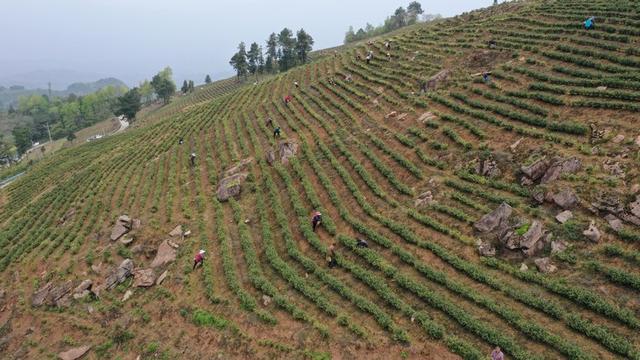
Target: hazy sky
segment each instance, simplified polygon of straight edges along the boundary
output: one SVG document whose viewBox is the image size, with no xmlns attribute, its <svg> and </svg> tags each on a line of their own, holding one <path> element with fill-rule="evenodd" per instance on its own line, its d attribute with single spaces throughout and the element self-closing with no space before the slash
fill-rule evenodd
<svg viewBox="0 0 640 360">
<path fill-rule="evenodd" d="M 166 65 L 173 67 L 175 79 L 192 78 L 198 83 L 203 81 L 204 73 L 219 77 L 231 71 L 228 61 L 239 41 L 264 43 L 269 33 L 279 31 L 285 26 L 295 30 L 304 27 L 315 39 L 315 49 L 339 45 L 349 24 L 357 28 L 369 22 L 378 25 L 399 6 L 406 6 L 411 0 L 318 0 L 314 1 L 298 0 L 237 0 L 233 1 L 205 0 L 0 0 L 0 32 L 2 40 L 0 55 L 0 79 L 19 73 L 41 70 L 71 70 L 93 76 L 113 76 L 132 84 L 151 76 Z M 421 0 L 425 13 L 437 13 L 448 16 L 491 4 L 493 0 L 469 0 L 431 1 Z"/>
</svg>

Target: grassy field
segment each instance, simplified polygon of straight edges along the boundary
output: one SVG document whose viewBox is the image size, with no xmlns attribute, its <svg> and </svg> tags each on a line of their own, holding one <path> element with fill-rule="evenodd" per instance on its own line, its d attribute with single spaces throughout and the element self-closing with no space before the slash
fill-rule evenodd
<svg viewBox="0 0 640 360">
<path fill-rule="evenodd" d="M 385 38 L 360 43 L 255 85 L 217 91 L 202 89 L 142 116 L 140 125 L 122 134 L 62 151 L 37 163 L 28 173 L 0 192 L 0 288 L 7 290 L 9 321 L 0 334 L 23 334 L 30 325 L 35 329 L 28 339 L 13 336 L 4 346 L 5 355 L 19 353 L 29 358 L 50 357 L 74 345 L 92 344 L 91 358 L 188 358 L 413 359 L 486 359 L 494 346 L 501 346 L 508 359 L 640 359 L 640 230 L 633 212 L 640 156 L 637 143 L 640 89 L 640 5 L 630 1 L 547 0 L 509 3 L 393 33 L 391 50 L 384 49 Z M 80 281 L 89 278 L 100 284 L 109 268 L 131 257 L 137 269 L 148 268 L 152 258 L 109 240 L 110 229 L 122 213 L 142 220 L 133 243 L 155 249 L 177 223 L 192 231 L 180 244 L 164 284 L 148 288 L 133 288 L 130 280 L 94 299 L 75 301 L 63 308 L 31 308 L 29 298 L 46 282 Z M 507 250 L 496 239 L 477 232 L 471 225 L 505 202 L 512 207 L 515 233 L 526 235 L 536 222 L 567 248 L 551 253 L 551 240 L 533 256 Z M 542 184 L 523 181 L 521 167 L 555 157 L 580 160 L 581 167 Z M 245 158 L 251 158 L 239 198 L 219 203 L 215 192 L 226 171 Z M 571 220 L 561 225 L 555 218 L 561 210 L 552 195 L 571 188 L 578 198 Z M 267 154 L 285 140 L 298 143 L 297 153 L 285 163 L 267 163 Z M 449 72 L 448 81 L 422 94 L 421 83 L 444 70 Z M 480 257 L 475 243 L 481 238 L 497 246 L 496 257 Z M 537 271 L 534 260 L 548 256 L 558 270 L 549 274 Z M 487 160 L 501 171 L 494 177 L 473 170 Z M 200 248 L 208 251 L 203 267 L 192 271 L 193 256 Z M 598 242 L 589 241 L 583 233 L 593 221 L 602 234 Z M 324 222 L 318 231 L 311 230 L 310 213 L 321 210 Z M 416 207 L 416 199 L 429 190 L 437 203 Z M 336 243 L 335 268 L 329 268 L 326 261 L 331 243 Z M 597 16 L 596 30 L 585 31 L 581 24 L 589 16 Z M 610 225 L 604 217 L 608 211 L 622 218 L 621 227 Z M 282 138 L 275 138 L 266 118 L 282 129 Z M 550 196 L 541 204 L 533 199 L 539 191 Z M 370 49 L 376 54 L 370 65 L 362 60 Z M 356 247 L 356 237 L 366 239 L 370 248 Z M 190 153 L 197 153 L 196 166 L 189 166 Z M 71 209 L 76 214 L 61 224 L 60 220 Z M 127 290 L 134 291 L 131 300 L 120 301 Z M 596 210 L 604 201 L 614 210 Z M 281 100 L 288 94 L 294 98 L 288 106 Z M 491 71 L 488 83 L 478 74 Z"/>
</svg>

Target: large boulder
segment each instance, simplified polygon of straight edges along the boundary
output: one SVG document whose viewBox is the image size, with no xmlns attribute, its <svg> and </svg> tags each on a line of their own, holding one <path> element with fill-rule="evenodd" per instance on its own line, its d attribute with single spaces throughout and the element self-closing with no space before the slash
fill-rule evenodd
<svg viewBox="0 0 640 360">
<path fill-rule="evenodd" d="M 248 172 L 243 172 L 232 175 L 221 180 L 216 193 L 217 199 L 220 201 L 226 201 L 230 198 L 239 196 L 241 192 L 241 184 L 245 181 L 249 174 Z"/>
<path fill-rule="evenodd" d="M 484 233 L 490 232 L 496 229 L 500 225 L 506 222 L 511 215 L 513 211 L 512 207 L 506 203 L 502 203 L 500 206 L 490 213 L 485 215 L 473 225 L 475 230 L 479 232 Z"/>
<path fill-rule="evenodd" d="M 624 207 L 620 198 L 617 194 L 612 193 L 608 193 L 602 192 L 597 195 L 594 202 L 590 203 L 596 209 L 603 212 L 613 214 L 619 214 L 624 211 Z"/>
<path fill-rule="evenodd" d="M 149 287 L 154 285 L 156 278 L 153 269 L 138 269 L 133 272 L 134 277 L 134 281 L 133 286 L 136 287 Z"/>
<path fill-rule="evenodd" d="M 175 261 L 177 250 L 171 246 L 167 240 L 164 240 L 159 246 L 155 258 L 151 264 L 151 268 L 155 268 L 160 267 Z"/>
<path fill-rule="evenodd" d="M 79 359 L 85 355 L 90 349 L 92 347 L 89 345 L 84 345 L 86 346 L 76 347 L 78 348 L 73 348 L 64 352 L 59 353 L 58 356 L 61 360 L 75 360 Z"/>
<path fill-rule="evenodd" d="M 128 233 L 132 228 L 132 219 L 127 215 L 121 215 L 116 222 L 112 230 L 110 237 L 111 241 L 116 241 L 124 235 Z"/>
<path fill-rule="evenodd" d="M 637 196 L 635 201 L 631 202 L 629 205 L 629 209 L 631 213 L 632 214 L 637 217 L 640 217 L 640 196 Z"/>
<path fill-rule="evenodd" d="M 557 267 L 552 263 L 550 258 L 546 257 L 545 258 L 541 258 L 534 260 L 534 262 L 538 270 L 543 273 L 552 273 L 556 271 Z"/>
<path fill-rule="evenodd" d="M 579 199 L 573 190 L 567 188 L 557 193 L 552 196 L 553 201 L 556 205 L 565 210 L 573 209 L 579 202 Z"/>
<path fill-rule="evenodd" d="M 557 160 L 549 167 L 540 181 L 541 185 L 547 183 L 557 180 L 562 174 L 572 174 L 576 173 L 580 170 L 582 166 L 582 161 L 575 157 L 574 157 L 563 160 Z"/>
<path fill-rule="evenodd" d="M 540 179 L 546 172 L 549 167 L 549 161 L 545 158 L 543 158 L 527 166 L 521 167 L 521 172 L 529 179 L 534 181 Z"/>
<path fill-rule="evenodd" d="M 57 306 L 59 307 L 68 305 L 71 299 L 71 292 L 73 288 L 73 284 L 70 280 L 57 286 L 55 286 L 50 282 L 46 284 L 38 290 L 32 295 L 32 306 L 36 307 L 44 305 L 53 306 Z"/>
<path fill-rule="evenodd" d="M 528 256 L 533 255 L 537 249 L 538 243 L 543 236 L 543 228 L 542 223 L 536 220 L 530 226 L 527 232 L 523 234 L 520 240 L 520 246 L 523 250 L 523 253 Z"/>
<path fill-rule="evenodd" d="M 598 228 L 596 227 L 595 222 L 596 221 L 591 221 L 590 225 L 583 233 L 584 236 L 592 242 L 597 243 L 600 239 L 602 235 Z"/>
<path fill-rule="evenodd" d="M 474 170 L 476 174 L 490 178 L 494 178 L 499 177 L 502 173 L 498 166 L 496 161 L 491 158 L 489 159 L 478 159 L 475 165 Z"/>
<path fill-rule="evenodd" d="M 182 225 L 177 225 L 169 234 L 169 236 L 174 237 L 178 237 L 183 235 L 183 230 Z"/>
<path fill-rule="evenodd" d="M 286 164 L 290 158 L 296 155 L 298 150 L 298 145 L 295 141 L 289 140 L 284 140 L 279 143 L 278 148 L 278 156 L 281 162 Z"/>
<path fill-rule="evenodd" d="M 521 245 L 520 246 L 521 236 L 516 233 L 513 229 L 507 229 L 499 238 L 501 243 L 509 250 L 516 250 L 520 249 Z"/>
<path fill-rule="evenodd" d="M 450 70 L 444 69 L 439 72 L 427 80 L 426 85 L 426 89 L 429 90 L 435 90 L 441 87 L 445 83 L 446 83 L 449 78 L 451 73 Z"/>
<path fill-rule="evenodd" d="M 110 289 L 115 288 L 119 284 L 125 281 L 128 277 L 132 275 L 134 267 L 133 261 L 130 259 L 125 259 L 118 267 L 112 270 L 108 276 L 107 276 L 103 285 L 106 289 Z"/>
</svg>

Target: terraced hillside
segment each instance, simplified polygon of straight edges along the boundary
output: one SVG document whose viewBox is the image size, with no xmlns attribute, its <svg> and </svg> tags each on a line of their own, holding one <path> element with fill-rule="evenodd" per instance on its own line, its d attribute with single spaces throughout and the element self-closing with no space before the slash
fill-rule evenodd
<svg viewBox="0 0 640 360">
<path fill-rule="evenodd" d="M 1 298 L 0 346 L 7 358 L 43 358 L 80 345 L 90 345 L 90 358 L 199 358 L 484 359 L 498 345 L 509 359 L 640 359 L 640 204 L 638 192 L 640 65 L 640 3 L 620 0 L 549 0 L 509 3 L 429 25 L 419 25 L 368 43 L 358 44 L 258 84 L 188 106 L 146 126 L 50 157 L 2 191 L 0 244 Z M 123 213 L 141 222 L 121 219 L 132 231 L 115 242 L 110 240 L 115 222 Z M 241 187 L 241 195 L 219 202 L 220 183 Z M 136 269 L 134 279 L 128 277 L 127 264 L 110 277 L 108 272 L 129 257 Z M 91 279 L 96 297 L 73 289 L 84 279 Z M 314 232 L 309 218 L 315 209 L 323 214 L 321 227 Z M 193 269 L 193 256 L 201 249 L 207 250 L 203 266 Z M 596 29 L 584 31 L 581 21 L 596 15 Z M 375 55 L 369 65 L 364 59 L 370 49 Z M 357 238 L 367 240 L 368 248 L 358 247 Z M 184 227 L 171 236 L 167 234 L 179 223 Z M 196 153 L 195 167 L 190 165 L 190 153 Z M 152 281 L 167 270 L 165 281 Z"/>
</svg>

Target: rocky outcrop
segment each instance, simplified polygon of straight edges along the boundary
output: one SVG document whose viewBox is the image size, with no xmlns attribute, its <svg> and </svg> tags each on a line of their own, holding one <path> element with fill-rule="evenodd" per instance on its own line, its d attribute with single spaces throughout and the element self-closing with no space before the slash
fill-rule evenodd
<svg viewBox="0 0 640 360">
<path fill-rule="evenodd" d="M 543 236 L 543 228 L 542 223 L 536 220 L 530 226 L 527 232 L 521 237 L 520 242 L 520 247 L 526 256 L 532 256 L 538 249 L 538 243 Z"/>
<path fill-rule="evenodd" d="M 613 193 L 607 193 L 601 192 L 596 196 L 595 200 L 591 204 L 594 209 L 607 213 L 612 214 L 619 214 L 624 211 L 624 207 L 618 195 Z"/>
<path fill-rule="evenodd" d="M 296 155 L 298 150 L 298 145 L 295 141 L 289 140 L 284 140 L 279 143 L 278 148 L 278 156 L 280 161 L 285 164 L 288 163 L 288 160 Z"/>
<path fill-rule="evenodd" d="M 500 206 L 490 213 L 485 215 L 473 225 L 474 229 L 479 232 L 484 233 L 490 232 L 496 229 L 500 225 L 506 222 L 511 215 L 513 211 L 512 207 L 506 203 L 502 203 Z"/>
<path fill-rule="evenodd" d="M 71 291 L 73 288 L 72 281 L 68 281 L 56 286 L 51 282 L 47 283 L 32 295 L 32 306 L 36 307 L 44 305 L 62 307 L 70 304 L 71 298 Z"/>
<path fill-rule="evenodd" d="M 435 120 L 438 117 L 431 112 L 424 112 L 417 120 L 418 122 L 422 124 Z"/>
<path fill-rule="evenodd" d="M 132 229 L 140 227 L 140 221 L 137 219 L 132 219 L 127 215 L 121 215 L 117 220 L 112 230 L 110 237 L 111 241 L 115 241 L 119 239 L 124 235 L 130 232 Z"/>
<path fill-rule="evenodd" d="M 487 159 L 477 159 L 474 168 L 476 174 L 490 178 L 494 178 L 499 177 L 502 173 L 498 166 L 496 161 L 492 157 Z"/>
<path fill-rule="evenodd" d="M 217 199 L 220 201 L 226 201 L 232 197 L 238 197 L 241 192 L 241 187 L 244 181 L 245 181 L 249 174 L 248 172 L 243 172 L 236 174 L 232 175 L 221 180 L 216 193 Z"/>
<path fill-rule="evenodd" d="M 427 80 L 426 85 L 426 89 L 427 91 L 431 90 L 435 90 L 442 87 L 448 80 L 450 76 L 451 72 L 449 70 L 445 69 L 439 72 Z"/>
<path fill-rule="evenodd" d="M 579 199 L 573 190 L 567 188 L 563 190 L 553 195 L 552 194 L 552 199 L 555 204 L 561 208 L 565 210 L 569 210 L 574 208 L 579 203 Z"/>
<path fill-rule="evenodd" d="M 640 196 L 637 196 L 634 202 L 629 203 L 629 210 L 631 214 L 637 217 L 640 217 Z"/>
<path fill-rule="evenodd" d="M 572 174 L 576 173 L 582 168 L 582 163 L 577 157 L 574 157 L 563 160 L 557 158 L 539 182 L 542 184 L 548 183 L 556 180 L 563 174 Z"/>
<path fill-rule="evenodd" d="M 559 253 L 565 251 L 568 247 L 568 246 L 564 241 L 558 240 L 556 240 L 551 242 L 551 254 L 554 254 Z"/>
<path fill-rule="evenodd" d="M 414 205 L 416 208 L 420 208 L 428 206 L 434 202 L 434 198 L 432 192 L 430 191 L 426 191 L 418 196 L 414 202 Z"/>
<path fill-rule="evenodd" d="M 149 287 L 154 285 L 156 278 L 153 269 L 136 269 L 133 274 L 134 278 L 133 287 Z"/>
<path fill-rule="evenodd" d="M 563 174 L 572 174 L 577 172 L 581 169 L 582 165 L 581 161 L 575 157 L 564 159 L 556 157 L 554 159 L 550 160 L 543 158 L 527 166 L 524 166 L 520 169 L 524 176 L 521 180 L 521 185 L 531 185 L 536 183 L 545 184 L 556 180 Z"/>
<path fill-rule="evenodd" d="M 125 281 L 128 277 L 132 275 L 134 267 L 133 261 L 130 259 L 125 259 L 118 267 L 112 270 L 105 280 L 102 286 L 107 289 L 113 289 L 119 284 Z"/>
<path fill-rule="evenodd" d="M 169 231 L 169 236 L 174 237 L 178 237 L 183 235 L 183 230 L 182 225 L 177 225 L 170 233 Z"/>
<path fill-rule="evenodd" d="M 92 347 L 89 345 L 84 345 L 86 346 L 76 347 L 78 348 L 73 348 L 64 352 L 59 353 L 58 356 L 61 360 L 75 360 L 79 359 L 85 355 L 90 349 Z"/>
<path fill-rule="evenodd" d="M 583 233 L 584 236 L 592 242 L 596 243 L 600 240 L 602 235 L 598 228 L 596 227 L 595 222 L 596 221 L 591 221 L 590 225 Z"/>
<path fill-rule="evenodd" d="M 543 273 L 552 273 L 556 271 L 557 271 L 557 267 L 552 263 L 550 258 L 546 257 L 545 258 L 541 258 L 534 260 L 534 262 L 538 270 Z"/>
<path fill-rule="evenodd" d="M 159 246 L 155 258 L 152 262 L 150 266 L 151 268 L 155 268 L 160 267 L 175 261 L 176 257 L 176 249 L 169 244 L 168 240 L 164 240 Z"/>
</svg>

